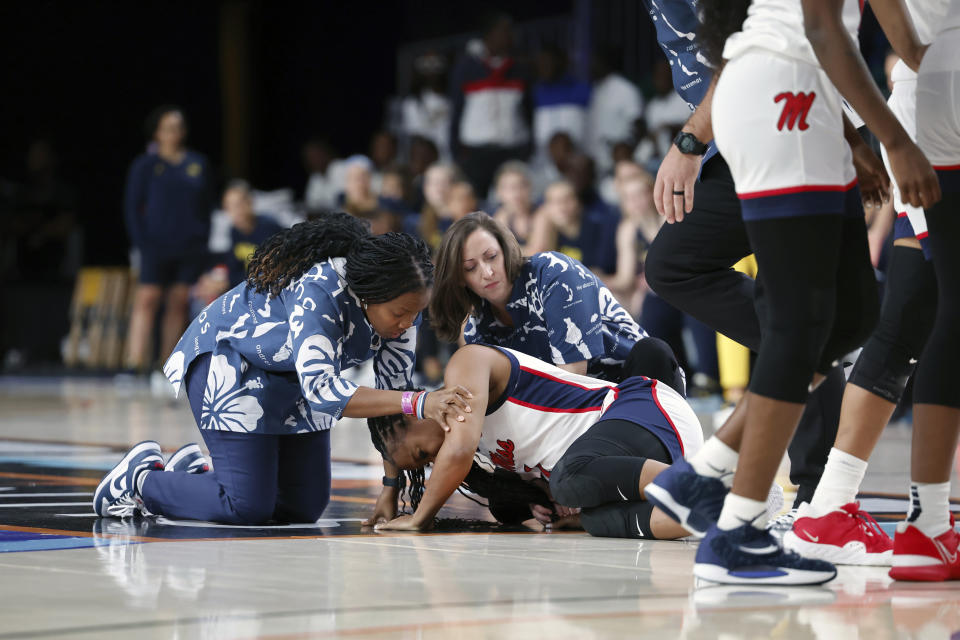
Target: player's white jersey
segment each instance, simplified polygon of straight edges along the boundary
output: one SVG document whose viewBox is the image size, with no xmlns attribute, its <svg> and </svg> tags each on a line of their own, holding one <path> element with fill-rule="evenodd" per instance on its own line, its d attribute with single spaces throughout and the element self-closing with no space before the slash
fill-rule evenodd
<svg viewBox="0 0 960 640">
<path fill-rule="evenodd" d="M 819 66 L 819 62 L 805 34 L 801 0 L 754 0 L 749 8 L 747 17 L 741 31 L 731 35 L 726 42 L 723 53 L 724 59 L 734 59 L 749 49 L 758 48 L 794 58 Z M 844 26 L 853 39 L 857 41 L 863 4 L 863 0 L 844 0 L 842 17 Z"/>
<path fill-rule="evenodd" d="M 695 453 L 703 443 L 702 429 L 693 410 L 677 392 L 664 383 L 640 377 L 632 377 L 617 385 L 590 377 L 574 374 L 517 351 L 496 347 L 511 359 L 511 378 L 502 396 L 490 400 L 478 449 L 497 466 L 521 473 L 538 473 L 546 477 L 572 443 L 601 419 L 626 420 L 648 430 L 660 439 L 674 460 Z"/>
</svg>

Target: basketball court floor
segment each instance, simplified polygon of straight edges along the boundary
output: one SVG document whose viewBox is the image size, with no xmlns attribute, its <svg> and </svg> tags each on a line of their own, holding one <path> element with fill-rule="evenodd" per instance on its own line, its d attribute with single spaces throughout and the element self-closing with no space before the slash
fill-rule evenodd
<svg viewBox="0 0 960 640">
<path fill-rule="evenodd" d="M 333 431 L 334 478 L 332 503 L 321 521 L 307 525 L 245 528 L 190 522 L 97 519 L 91 510 L 92 493 L 100 479 L 134 442 L 155 438 L 168 452 L 200 438 L 185 402 L 153 397 L 146 386 L 93 378 L 0 378 L 0 638 L 246 638 L 298 639 L 342 636 L 362 638 L 609 637 L 654 638 L 816 638 L 821 639 L 960 638 L 960 583 L 922 584 L 893 583 L 880 568 L 841 568 L 837 579 L 820 588 L 749 588 L 695 585 L 691 573 L 697 543 L 599 539 L 580 532 L 541 532 L 495 525 L 484 508 L 459 495 L 441 513 L 441 526 L 431 534 L 376 533 L 361 527 L 379 492 L 380 467 L 363 422 L 344 419 Z M 888 530 L 905 511 L 910 432 L 908 423 L 889 426 L 866 479 L 863 501 Z M 713 430 L 709 414 L 703 415 L 705 431 Z"/>
</svg>

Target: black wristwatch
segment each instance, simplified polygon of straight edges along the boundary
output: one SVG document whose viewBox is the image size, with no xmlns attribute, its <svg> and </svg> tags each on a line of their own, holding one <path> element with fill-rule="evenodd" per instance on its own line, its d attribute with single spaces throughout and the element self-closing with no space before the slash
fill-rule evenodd
<svg viewBox="0 0 960 640">
<path fill-rule="evenodd" d="M 399 488 L 400 486 L 400 478 L 398 477 L 391 478 L 387 476 L 382 476 L 382 483 L 384 487 Z"/>
<path fill-rule="evenodd" d="M 703 143 L 699 140 L 691 132 L 680 131 L 674 139 L 673 142 L 681 153 L 692 155 L 702 155 L 707 151 L 708 145 Z"/>
</svg>

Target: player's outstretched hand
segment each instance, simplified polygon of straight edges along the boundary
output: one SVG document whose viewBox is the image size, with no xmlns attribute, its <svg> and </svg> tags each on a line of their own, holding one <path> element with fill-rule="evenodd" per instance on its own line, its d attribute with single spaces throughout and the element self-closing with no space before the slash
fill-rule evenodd
<svg viewBox="0 0 960 640">
<path fill-rule="evenodd" d="M 904 137 L 896 143 L 887 146 L 887 152 L 893 174 L 899 188 L 903 202 L 926 209 L 930 207 L 941 199 L 942 195 L 937 177 L 929 162 L 917 146 L 908 138 Z"/>
<path fill-rule="evenodd" d="M 362 526 L 366 527 L 389 522 L 395 518 L 398 510 L 397 508 L 399 493 L 399 488 L 384 486 L 377 500 L 373 514 L 367 519 L 362 522 Z"/>
<path fill-rule="evenodd" d="M 654 203 L 659 214 L 665 216 L 667 223 L 681 222 L 685 214 L 691 212 L 694 201 L 694 185 L 701 166 L 701 156 L 685 154 L 680 152 L 675 145 L 671 145 L 670 149 L 663 160 L 657 173 L 654 189 Z"/>
<path fill-rule="evenodd" d="M 457 385 L 452 387 L 445 387 L 436 391 L 429 392 L 426 397 L 424 411 L 425 416 L 436 420 L 445 431 L 450 431 L 452 425 L 458 422 L 463 422 L 467 419 L 464 414 L 472 412 L 469 401 L 474 395 L 463 386 Z"/>
<path fill-rule="evenodd" d="M 375 524 L 375 531 L 384 531 L 388 530 L 395 531 L 425 531 L 429 529 L 430 525 L 423 526 L 416 524 L 413 515 L 403 515 L 386 522 Z"/>
<path fill-rule="evenodd" d="M 852 147 L 853 161 L 863 204 L 865 210 L 877 209 L 890 200 L 890 180 L 883 163 L 866 144 L 857 144 Z"/>
</svg>

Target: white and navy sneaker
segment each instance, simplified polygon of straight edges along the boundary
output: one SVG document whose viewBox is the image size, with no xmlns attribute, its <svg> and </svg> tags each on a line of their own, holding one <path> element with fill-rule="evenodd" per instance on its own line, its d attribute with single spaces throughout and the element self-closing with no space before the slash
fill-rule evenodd
<svg viewBox="0 0 960 640">
<path fill-rule="evenodd" d="M 139 510 L 143 511 L 142 504 L 136 492 L 136 483 L 138 475 L 144 471 L 163 470 L 164 466 L 160 447 L 156 441 L 144 441 L 134 446 L 110 472 L 105 476 L 96 489 L 93 502 L 94 510 L 100 517 L 116 517 L 123 518 L 132 516 Z"/>
<path fill-rule="evenodd" d="M 715 526 L 711 527 L 700 544 L 695 558 L 694 575 L 702 580 L 724 584 L 803 585 L 818 585 L 833 579 L 837 572 L 835 566 L 826 561 L 803 558 L 797 554 L 782 549 L 772 535 L 749 524 L 745 524 L 732 530 L 720 530 Z"/>
<path fill-rule="evenodd" d="M 669 516 L 698 538 L 703 538 L 709 528 L 717 522 L 728 490 L 720 479 L 699 475 L 686 460 L 681 459 L 659 473 L 644 491 L 646 499 L 662 510 Z"/>
<path fill-rule="evenodd" d="M 209 460 L 205 457 L 196 443 L 190 443 L 177 450 L 167 461 L 163 470 L 170 472 L 181 472 L 198 474 L 205 473 L 210 471 L 210 465 Z"/>
</svg>

